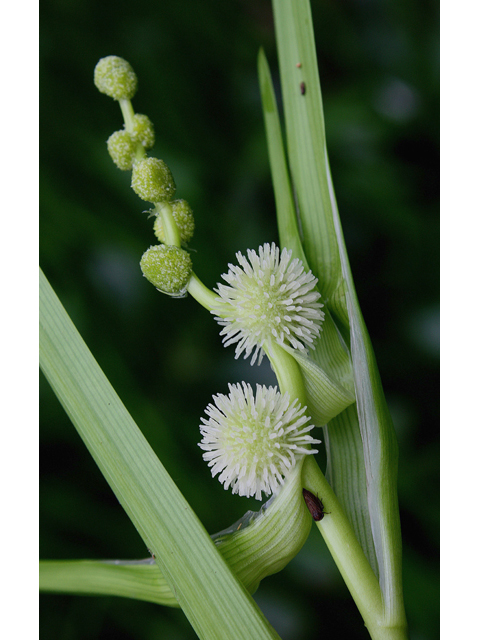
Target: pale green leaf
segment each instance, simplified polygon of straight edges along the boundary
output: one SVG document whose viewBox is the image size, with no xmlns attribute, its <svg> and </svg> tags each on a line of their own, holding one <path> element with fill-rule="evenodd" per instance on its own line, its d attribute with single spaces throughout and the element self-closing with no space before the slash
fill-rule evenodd
<svg viewBox="0 0 480 640">
<path fill-rule="evenodd" d="M 133 598 L 166 606 L 178 607 L 178 603 L 159 568 L 153 559 L 149 559 L 141 561 L 95 561 L 91 560 L 53 561 L 46 560 L 40 561 L 39 570 L 39 590 L 46 592 L 69 593 L 80 595 L 116 596 Z"/>
<path fill-rule="evenodd" d="M 302 240 L 308 264 L 319 281 L 318 287 L 330 309 L 344 324 L 348 324 L 344 291 L 344 286 L 328 190 L 325 156 L 326 147 L 321 94 L 309 0 L 273 0 L 275 29 L 279 59 L 286 129 L 289 165 L 303 232 Z"/>
<path fill-rule="evenodd" d="M 111 386 L 78 333 L 42 272 L 40 272 L 40 359 L 42 370 L 109 484 L 155 558 L 169 586 L 199 637 L 209 640 L 231 638 L 279 638 L 245 589 L 232 573 L 202 525 L 166 471 Z"/>
<path fill-rule="evenodd" d="M 310 410 L 318 424 L 322 425 L 354 401 L 354 389 L 351 363 L 348 350 L 341 335 L 332 319 L 328 309 L 325 309 L 325 318 L 322 324 L 322 332 L 310 354 L 314 362 L 302 360 L 303 365 L 302 369 L 306 384 Z M 300 238 L 298 222 L 284 150 L 279 116 L 270 72 L 264 52 L 260 50 L 258 58 L 258 68 L 263 110 L 275 198 L 277 215 L 277 221 L 281 246 L 291 250 L 293 257 L 301 260 L 308 272 L 309 267 Z M 318 394 L 324 384 L 323 391 L 329 389 L 333 395 L 324 399 Z M 315 362 L 319 365 L 323 373 L 318 373 Z M 324 381 L 319 383 L 319 376 Z"/>
<path fill-rule="evenodd" d="M 298 230 L 297 218 L 289 173 L 284 151 L 281 127 L 270 71 L 263 49 L 260 49 L 258 57 L 258 70 L 263 112 L 271 172 L 275 198 L 277 223 L 281 248 L 285 247 L 292 251 L 292 257 L 301 260 L 307 267 L 307 263 Z"/>
<path fill-rule="evenodd" d="M 353 527 L 364 552 L 377 578 L 379 577 L 379 572 L 372 532 L 368 502 L 367 482 L 363 448 L 359 426 L 356 405 L 352 404 L 349 408 L 338 415 L 324 428 L 324 439 L 327 455 L 327 461 L 326 478 L 334 489 L 337 496 Z"/>
<path fill-rule="evenodd" d="M 288 160 L 303 232 L 302 240 L 308 264 L 319 280 L 318 288 L 339 326 L 351 355 L 357 405 L 332 420 L 326 429 L 329 475 L 338 496 L 350 518 L 374 571 L 378 573 L 385 600 L 387 617 L 403 626 L 404 620 L 401 581 L 401 545 L 396 487 L 397 449 L 395 434 L 384 396 L 371 344 L 358 303 L 349 265 L 329 171 L 321 95 L 309 0 L 274 0 L 274 12 L 287 134 Z M 319 351 L 329 342 L 320 340 L 312 356 L 323 369 L 323 356 Z"/>
<path fill-rule="evenodd" d="M 253 594 L 262 579 L 283 569 L 297 554 L 303 546 L 309 534 L 312 523 L 312 518 L 305 505 L 302 493 L 302 471 L 303 461 L 301 459 L 289 473 L 284 484 L 275 496 L 270 499 L 258 512 L 248 512 L 242 519 L 227 530 L 213 536 L 219 550 L 235 573 Z"/>
<path fill-rule="evenodd" d="M 405 619 L 402 583 L 401 556 L 401 537 L 397 490 L 398 446 L 394 427 L 386 401 L 371 341 L 365 324 L 356 293 L 338 213 L 329 167 L 327 162 L 328 182 L 343 271 L 348 290 L 347 299 L 351 333 L 351 350 L 357 400 L 357 410 L 367 479 L 368 501 L 375 550 L 379 569 L 380 583 L 384 597 L 387 613 L 404 623 Z"/>
<path fill-rule="evenodd" d="M 331 423 L 324 427 L 327 452 L 327 476 L 336 492 L 338 498 L 350 520 L 374 571 L 378 574 L 378 567 L 374 551 L 373 537 L 368 511 L 365 468 L 363 458 L 363 450 L 356 411 L 349 411 L 347 416 L 337 416 L 342 404 L 334 401 L 327 414 L 324 399 L 321 394 L 321 388 L 315 375 L 317 365 L 327 378 L 332 380 L 354 396 L 355 392 L 352 365 L 349 350 L 329 311 L 326 307 L 321 335 L 316 341 L 314 349 L 309 350 L 311 366 L 305 360 L 302 372 L 308 398 L 308 409 L 317 424 L 322 426 L 330 417 Z M 295 208 L 290 186 L 290 179 L 286 166 L 278 112 L 270 72 L 264 54 L 259 52 L 259 76 L 264 116 L 277 210 L 277 220 L 282 246 L 292 249 L 295 257 L 303 260 L 307 270 L 308 265 L 301 245 Z M 350 404 L 346 394 L 344 408 Z M 361 495 L 363 502 L 356 499 Z M 339 434 L 335 432 L 339 424 Z M 348 441 L 345 435 L 348 431 Z"/>
<path fill-rule="evenodd" d="M 212 536 L 213 541 L 231 569 L 250 593 L 255 593 L 262 579 L 280 571 L 297 555 L 308 537 L 312 524 L 312 518 L 305 505 L 302 494 L 302 473 L 303 459 L 292 469 L 280 490 L 257 512 L 249 511 L 238 521 L 228 528 Z M 140 599 L 168 606 L 179 606 L 164 576 L 152 558 L 136 561 L 94 561 L 90 560 L 72 561 L 40 561 L 40 590 L 95 595 L 112 595 Z"/>
<path fill-rule="evenodd" d="M 334 378 L 328 375 L 319 365 L 306 355 L 298 350 L 283 345 L 283 348 L 294 357 L 300 367 L 304 381 L 307 400 L 307 407 L 313 421 L 317 426 L 322 426 L 328 423 L 336 416 L 343 411 L 355 401 L 355 394 L 343 386 Z"/>
</svg>

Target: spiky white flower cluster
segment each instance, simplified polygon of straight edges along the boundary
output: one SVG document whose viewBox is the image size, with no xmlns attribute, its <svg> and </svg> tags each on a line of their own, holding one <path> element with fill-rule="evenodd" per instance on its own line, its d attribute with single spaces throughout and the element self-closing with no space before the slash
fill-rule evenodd
<svg viewBox="0 0 480 640">
<path fill-rule="evenodd" d="M 235 355 L 237 359 L 243 351 L 247 359 L 253 352 L 251 365 L 258 359 L 259 365 L 264 355 L 262 347 L 272 339 L 280 343 L 289 343 L 291 347 L 303 350 L 313 344 L 320 331 L 324 313 L 320 310 L 323 305 L 317 301 L 321 295 L 314 290 L 317 280 L 311 272 L 306 273 L 302 261 L 292 258 L 292 252 L 285 249 L 280 253 L 279 248 L 273 243 L 260 246 L 258 254 L 252 250 L 247 251 L 248 260 L 239 252 L 235 255 L 240 266 L 229 264 L 229 272 L 221 276 L 229 285 L 219 284 L 215 291 L 221 297 L 212 312 L 217 315 L 216 320 L 224 327 L 221 332 L 225 346 L 236 343 Z"/>
<path fill-rule="evenodd" d="M 260 501 L 262 492 L 268 496 L 284 482 L 284 477 L 304 455 L 318 453 L 309 446 L 321 442 L 307 434 L 314 428 L 309 422 L 310 418 L 305 416 L 306 406 L 301 407 L 298 400 L 291 402 L 288 394 L 280 394 L 276 387 L 257 386 L 255 397 L 251 385 L 244 383 L 229 386 L 229 396 L 221 394 L 213 396 L 214 404 L 209 404 L 205 411 L 209 420 L 201 418 L 200 430 L 203 438 L 199 445 L 205 452 L 202 456 L 211 468 L 213 478 L 220 472 L 219 480 L 226 490 L 232 486 L 232 492 L 244 496 L 253 496 Z"/>
</svg>

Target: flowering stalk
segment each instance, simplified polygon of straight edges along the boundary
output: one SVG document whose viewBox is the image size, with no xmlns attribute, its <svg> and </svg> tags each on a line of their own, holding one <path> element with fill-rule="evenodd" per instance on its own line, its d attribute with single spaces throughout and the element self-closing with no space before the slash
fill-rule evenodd
<svg viewBox="0 0 480 640">
<path fill-rule="evenodd" d="M 275 372 L 282 393 L 306 408 L 307 396 L 301 367 L 283 342 L 287 342 L 295 349 L 306 352 L 305 343 L 311 346 L 320 333 L 320 323 L 324 317 L 318 295 L 313 289 L 317 280 L 310 273 L 306 273 L 298 260 L 292 260 L 292 253 L 285 250 L 281 254 L 274 244 L 261 246 L 258 253 L 249 250 L 248 259 L 237 253 L 239 266 L 230 265 L 229 272 L 223 276 L 228 285 L 218 284 L 217 295 L 206 287 L 192 271 L 187 287 L 188 292 L 213 313 L 221 326 L 225 347 L 236 343 L 235 358 L 243 353 L 254 363 L 266 354 Z M 382 599 L 378 583 L 351 526 L 331 488 L 316 463 L 305 465 L 310 471 L 302 483 L 324 499 L 331 509 L 328 520 L 334 523 L 327 527 L 317 523 L 362 614 L 367 625 L 373 629 L 382 618 Z M 289 472 L 285 466 L 279 471 L 272 465 L 273 475 L 267 482 L 267 475 L 258 470 L 257 463 L 248 470 L 248 459 L 242 464 L 236 451 L 223 442 L 224 434 L 234 443 L 238 437 L 231 432 L 236 419 L 233 409 L 226 410 L 225 400 L 216 399 L 222 406 L 207 408 L 209 421 L 203 420 L 201 447 L 206 450 L 204 457 L 212 467 L 212 475 L 220 474 L 220 480 L 226 488 L 233 486 L 233 492 L 260 498 L 263 490 L 270 494 Z M 155 206 L 165 230 L 165 241 L 178 247 L 180 243 L 179 234 L 168 203 Z M 252 404 L 252 391 L 245 388 Z M 235 390 L 230 387 L 233 402 Z M 304 449 L 303 454 L 312 452 Z M 256 454 L 250 454 L 256 461 Z"/>
<path fill-rule="evenodd" d="M 281 390 L 285 393 L 290 393 L 292 397 L 297 398 L 302 405 L 307 405 L 305 388 L 302 375 L 299 366 L 293 357 L 286 351 L 276 343 L 273 343 L 266 348 L 266 353 L 277 378 Z"/>
<path fill-rule="evenodd" d="M 316 496 L 320 496 L 328 515 L 315 523 L 329 549 L 336 564 L 373 638 L 403 638 L 403 630 L 384 629 L 383 624 L 385 613 L 383 600 L 378 580 L 371 567 L 348 519 L 339 501 L 314 458 L 309 456 L 303 463 L 302 486 Z M 293 357 L 278 345 L 274 345 L 266 351 L 283 392 L 288 391 L 294 397 L 305 399 L 305 392 L 302 377 L 297 363 Z"/>
<path fill-rule="evenodd" d="M 352 595 L 373 638 L 389 638 L 402 637 L 403 630 L 385 629 L 383 623 L 385 616 L 383 600 L 379 584 L 351 525 L 331 487 L 312 456 L 308 456 L 303 464 L 302 485 L 316 495 L 320 496 L 329 515 L 316 523 Z M 306 405 L 306 394 L 303 377 L 299 365 L 291 353 L 278 343 L 272 340 L 268 341 L 263 334 L 261 345 L 274 370 L 282 392 L 298 400 L 300 404 Z M 247 327 L 256 334 L 255 323 L 249 325 L 248 321 L 240 328 L 237 342 L 246 352 L 247 357 L 253 352 L 251 346 L 243 333 L 247 332 Z M 235 273 L 241 284 L 239 288 L 249 301 L 255 301 L 254 290 L 248 289 L 242 279 L 241 270 L 237 269 Z M 248 269 L 248 264 L 244 259 L 239 261 L 247 270 L 251 282 L 258 283 L 260 274 Z M 264 293 L 268 290 L 268 277 L 259 289 Z M 228 321 L 221 319 L 221 324 L 228 328 Z M 214 309 L 218 309 L 218 303 L 211 299 Z M 230 291 L 229 299 L 235 298 Z M 234 323 L 235 319 L 229 321 Z"/>
<path fill-rule="evenodd" d="M 174 219 L 171 204 L 167 202 L 161 202 L 163 203 L 156 204 L 153 211 L 158 215 L 162 225 L 166 244 L 181 247 L 181 238 L 179 229 Z"/>
<path fill-rule="evenodd" d="M 372 640 L 405 640 L 405 630 L 403 626 L 391 626 L 387 624 L 385 604 L 378 580 L 337 497 L 318 466 L 314 459 L 307 459 L 304 464 L 302 479 L 303 486 L 315 495 L 320 496 L 324 507 L 328 514 L 323 518 L 315 522 L 355 602 L 370 633 Z"/>
<path fill-rule="evenodd" d="M 257 387 L 255 397 L 249 385 L 231 386 L 229 396 L 218 395 L 207 409 L 208 420 L 202 418 L 201 432 L 204 457 L 225 487 L 241 495 L 273 495 L 267 522 L 271 523 L 275 510 L 286 514 L 288 525 L 282 528 L 289 542 L 269 543 L 268 548 L 277 548 L 280 552 L 264 563 L 263 576 L 280 569 L 301 547 L 311 525 L 301 496 L 300 477 L 304 457 L 315 453 L 311 445 L 321 442 L 307 434 L 313 427 L 308 421 L 305 392 L 299 367 L 293 358 L 277 346 L 276 341 L 304 351 L 319 335 L 323 313 L 319 302 L 320 294 L 314 290 L 316 279 L 304 270 L 300 260 L 291 260 L 291 252 L 279 250 L 274 244 L 260 247 L 258 253 L 249 250 L 247 259 L 237 253 L 240 266 L 230 265 L 230 271 L 223 276 L 229 286 L 220 284 L 215 292 L 210 291 L 193 272 L 190 257 L 181 247 L 193 234 L 193 218 L 187 202 L 172 200 L 175 190 L 174 178 L 163 161 L 143 155 L 132 159 L 132 187 L 139 197 L 154 204 L 151 214 L 155 216 L 154 231 L 161 244 L 149 248 L 142 257 L 140 266 L 147 279 L 161 291 L 177 297 L 189 292 L 214 314 L 221 325 L 225 345 L 236 344 L 236 358 L 245 351 L 245 356 L 261 362 L 264 353 L 277 353 L 275 361 L 284 363 L 277 370 L 281 389 L 293 390 L 293 397 L 274 388 Z M 222 538 L 222 549 L 227 544 L 240 551 L 239 566 L 250 563 L 245 554 L 244 535 L 251 537 L 253 558 L 260 555 L 255 541 L 279 536 L 260 529 L 255 538 L 251 521 L 248 527 Z M 113 57 L 101 60 L 96 69 L 96 85 L 103 89 L 102 81 L 109 78 L 110 65 L 115 64 L 123 74 L 130 71 L 129 65 Z M 120 101 L 127 135 L 133 136 L 135 117 L 129 97 L 125 95 Z M 295 507 L 286 502 L 286 495 L 292 495 L 292 482 L 296 487 Z M 292 523 L 309 522 L 301 527 L 303 533 L 293 533 Z M 304 517 L 290 518 L 298 508 Z M 116 95 L 107 81 L 109 95 Z M 109 151 L 118 166 L 122 163 Z"/>
<path fill-rule="evenodd" d="M 147 249 L 139 262 L 144 276 L 159 290 L 173 297 L 193 296 L 216 317 L 225 346 L 234 346 L 235 354 L 259 363 L 266 354 L 276 375 L 280 389 L 257 386 L 255 393 L 249 385 L 229 385 L 229 396 L 217 394 L 200 424 L 202 456 L 225 488 L 244 496 L 272 496 L 257 515 L 247 515 L 232 527 L 214 536 L 214 543 L 249 591 L 254 591 L 263 577 L 281 569 L 302 547 L 314 518 L 374 640 L 405 638 L 405 626 L 398 568 L 399 550 L 392 492 L 394 471 L 387 478 L 385 493 L 380 486 L 383 459 L 394 460 L 395 452 L 388 426 L 373 433 L 368 418 L 373 415 L 379 424 L 384 417 L 380 386 L 369 355 L 366 330 L 361 322 L 338 219 L 322 132 L 308 141 L 307 164 L 298 162 L 298 141 L 309 135 L 291 136 L 291 107 L 302 127 L 311 115 L 310 95 L 315 95 L 315 70 L 308 37 L 299 40 L 296 32 L 285 39 L 293 49 L 280 57 L 291 68 L 285 77 L 299 84 L 291 60 L 302 59 L 310 63 L 296 63 L 296 70 L 303 68 L 299 93 L 287 92 L 287 125 L 292 169 L 306 238 L 300 240 L 289 175 L 278 161 L 273 172 L 282 175 L 285 210 L 279 214 L 281 238 L 289 238 L 282 251 L 272 243 L 236 256 L 239 264 L 231 266 L 213 292 L 196 277 L 187 247 L 193 232 L 193 215 L 187 202 L 175 200 L 176 186 L 169 168 L 163 160 L 146 156 L 154 141 L 153 127 L 148 117 L 134 112 L 131 101 L 138 83 L 129 63 L 112 55 L 101 60 L 94 71 L 97 88 L 118 101 L 125 121 L 124 129 L 113 133 L 107 143 L 108 151 L 118 168 L 132 171 L 131 185 L 137 196 L 153 205 L 154 231 L 159 243 Z M 365 447 L 365 467 L 361 469 L 359 486 L 367 497 L 368 517 L 359 524 L 357 506 L 349 503 L 336 467 L 332 476 L 337 496 L 316 463 L 312 446 L 321 442 L 309 434 L 317 426 L 325 429 L 330 466 L 333 452 L 338 456 L 335 427 L 342 415 L 357 400 L 359 433 L 352 431 L 352 441 Z M 301 30 L 306 22 L 297 6 L 305 13 L 304 2 L 273 1 L 283 28 Z M 263 65 L 262 89 L 266 112 L 276 117 L 273 94 Z M 388 452 L 369 466 L 376 445 Z M 283 154 L 277 123 L 275 147 Z M 318 282 L 326 298 L 324 304 L 319 302 Z M 179 595 L 179 602 L 188 609 L 188 600 Z M 308 270 L 304 250 L 314 270 Z M 176 588 L 168 597 L 177 597 Z"/>
<path fill-rule="evenodd" d="M 160 290 L 177 297 L 189 293 L 217 317 L 225 346 L 235 345 L 235 355 L 260 363 L 266 353 L 276 374 L 281 394 L 273 389 L 258 388 L 255 398 L 250 387 L 230 387 L 230 396 L 214 396 L 215 405 L 207 407 L 208 420 L 202 419 L 201 433 L 205 459 L 224 486 L 241 495 L 253 495 L 258 499 L 273 492 L 273 503 L 278 501 L 295 467 L 305 467 L 304 483 L 307 489 L 325 501 L 328 517 L 318 518 L 317 523 L 373 637 L 387 637 L 394 625 L 385 634 L 385 608 L 378 580 L 339 501 L 311 456 L 310 444 L 320 442 L 305 434 L 313 427 L 302 427 L 309 418 L 304 414 L 308 406 L 320 425 L 330 421 L 353 402 L 350 362 L 348 358 L 342 369 L 331 369 L 332 357 L 322 347 L 318 352 L 326 355 L 331 371 L 322 369 L 323 357 L 316 361 L 308 357 L 308 348 L 313 350 L 325 319 L 331 345 L 339 344 L 331 318 L 322 308 L 316 288 L 317 278 L 303 267 L 301 244 L 293 242 L 298 258 L 285 248 L 282 252 L 273 244 L 261 246 L 257 252 L 249 250 L 246 257 L 237 253 L 238 265 L 229 264 L 229 271 L 222 276 L 227 284 L 219 284 L 212 293 L 193 272 L 190 257 L 180 247 L 187 239 L 179 213 L 175 217 L 172 200 L 176 189 L 172 175 L 163 161 L 144 157 L 144 152 L 132 158 L 132 187 L 141 198 L 154 203 L 155 233 L 162 243 L 147 250 L 141 260 L 143 274 Z M 128 135 L 133 136 L 135 115 L 126 97 L 121 104 Z M 291 238 L 295 238 L 295 226 L 290 224 L 286 216 Z M 339 284 L 332 298 L 337 305 Z"/>
<path fill-rule="evenodd" d="M 299 255 L 305 255 L 324 295 L 331 318 L 331 339 L 320 342 L 311 357 L 335 377 L 331 390 L 336 395 L 336 382 L 344 380 L 345 367 L 335 367 L 335 372 L 325 368 L 332 356 L 322 346 L 333 346 L 335 330 L 349 355 L 356 403 L 339 414 L 330 416 L 324 428 L 330 482 L 345 510 L 379 583 L 383 601 L 383 613 L 374 631 L 406 637 L 406 623 L 402 589 L 401 541 L 396 482 L 398 450 L 393 425 L 385 399 L 372 347 L 355 292 L 329 168 L 317 58 L 309 0 L 273 0 L 275 28 L 278 49 L 288 151 L 284 152 L 276 100 L 265 56 L 259 54 L 259 75 L 277 208 L 280 238 Z M 309 89 L 302 94 L 298 92 L 299 81 Z M 340 363 L 341 351 L 337 351 L 336 361 Z M 323 384 L 316 371 L 311 367 L 315 377 Z M 303 232 L 300 240 L 298 218 Z M 352 388 L 347 380 L 345 386 L 347 391 Z"/>
</svg>

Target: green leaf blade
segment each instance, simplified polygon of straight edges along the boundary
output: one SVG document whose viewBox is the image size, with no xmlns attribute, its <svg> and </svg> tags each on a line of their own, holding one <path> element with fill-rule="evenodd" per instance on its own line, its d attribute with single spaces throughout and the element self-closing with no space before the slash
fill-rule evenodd
<svg viewBox="0 0 480 640">
<path fill-rule="evenodd" d="M 385 602 L 386 625 L 405 627 L 401 578 L 401 544 L 396 487 L 397 461 L 397 444 L 392 422 L 386 403 L 373 351 L 356 296 L 335 199 L 328 163 L 320 86 L 309 0 L 273 0 L 286 124 L 289 164 L 303 230 L 302 240 L 308 264 L 319 281 L 318 287 L 350 350 L 358 417 L 353 415 L 353 407 L 333 419 L 328 426 L 329 476 L 340 499 L 354 526 L 363 548 L 379 578 Z M 311 356 L 326 370 L 322 360 L 324 356 L 318 346 Z M 343 418 L 342 433 L 335 434 L 335 428 Z M 348 489 L 353 482 L 358 489 L 356 493 Z M 300 82 L 306 84 L 303 92 L 300 87 Z"/>
<path fill-rule="evenodd" d="M 262 48 L 258 56 L 258 71 L 263 112 L 269 157 L 276 207 L 277 224 L 278 228 L 281 248 L 287 247 L 292 253 L 292 257 L 303 261 L 307 265 L 303 248 L 298 230 L 297 217 L 288 167 L 285 155 L 281 126 L 271 75 L 266 57 Z"/>
<path fill-rule="evenodd" d="M 106 378 L 73 325 L 42 272 L 40 272 L 40 357 L 42 369 L 51 385 L 108 482 L 148 547 L 154 554 L 159 567 L 176 598 L 200 638 L 222 640 L 226 638 L 279 638 L 244 588 L 232 573 L 212 542 L 209 536 L 138 428 Z"/>
<path fill-rule="evenodd" d="M 325 442 L 327 453 L 327 468 L 326 475 L 351 523 L 364 552 L 375 574 L 379 579 L 379 571 L 368 504 L 367 482 L 362 441 L 358 421 L 356 406 L 352 405 L 347 409 L 337 416 L 324 428 Z"/>
<path fill-rule="evenodd" d="M 41 591 L 73 594 L 126 597 L 146 601 L 165 606 L 178 607 L 178 603 L 160 570 L 154 561 L 101 561 L 85 560 L 63 561 L 48 561 L 40 561 L 39 570 L 39 586 Z"/>
<path fill-rule="evenodd" d="M 394 426 L 385 397 L 372 344 L 363 318 L 355 288 L 347 253 L 330 173 L 330 169 L 327 162 L 328 183 L 343 273 L 347 289 L 347 301 L 350 329 L 350 344 L 357 402 L 358 421 L 362 440 L 367 480 L 369 509 L 381 587 L 385 602 L 386 614 L 396 625 L 406 627 L 406 621 L 403 598 L 401 557 L 402 549 L 397 487 L 398 455 L 398 446 Z"/>
<path fill-rule="evenodd" d="M 275 28 L 279 58 L 287 137 L 289 164 L 296 196 L 303 234 L 302 240 L 308 264 L 319 281 L 318 287 L 330 309 L 345 322 L 347 318 L 345 299 L 337 294 L 338 290 L 342 291 L 343 279 L 331 209 L 327 180 L 325 132 L 323 118 L 323 110 L 312 22 L 308 0 L 274 0 Z"/>
</svg>

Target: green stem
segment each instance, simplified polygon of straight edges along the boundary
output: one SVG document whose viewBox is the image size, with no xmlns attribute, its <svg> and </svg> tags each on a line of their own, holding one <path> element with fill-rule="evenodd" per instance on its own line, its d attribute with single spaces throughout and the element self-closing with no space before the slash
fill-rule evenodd
<svg viewBox="0 0 480 640">
<path fill-rule="evenodd" d="M 195 273 L 192 273 L 187 289 L 190 294 L 200 304 L 209 311 L 213 309 L 216 301 L 218 300 L 218 296 L 211 290 L 202 283 Z"/>
<path fill-rule="evenodd" d="M 322 501 L 326 515 L 316 523 L 373 639 L 378 640 L 405 640 L 406 635 L 405 627 L 387 627 L 383 598 L 378 580 L 366 557 L 353 529 L 336 496 L 312 455 L 306 457 L 303 466 L 302 478 L 303 486 Z M 306 404 L 306 396 L 303 378 L 297 361 L 276 342 L 263 347 L 274 370 L 282 393 L 288 392 L 292 399 L 298 398 L 302 404 Z"/>
<path fill-rule="evenodd" d="M 39 585 L 40 591 L 77 594 L 128 597 L 155 603 L 165 606 L 179 607 L 175 597 L 159 567 L 153 559 L 148 559 L 137 561 L 100 561 L 84 560 L 62 561 L 40 561 L 39 572 Z"/>
<path fill-rule="evenodd" d="M 132 134 L 133 130 L 133 124 L 134 112 L 132 104 L 130 99 L 120 99 L 119 102 L 125 124 L 126 131 Z"/>
<path fill-rule="evenodd" d="M 379 583 L 367 559 L 351 525 L 332 489 L 312 456 L 307 456 L 303 465 L 302 485 L 321 499 L 325 509 L 325 517 L 316 523 L 346 583 L 370 633 L 373 640 L 406 640 L 406 628 L 387 626 L 384 603 Z M 263 347 L 275 373 L 282 393 L 289 393 L 292 400 L 298 399 L 301 404 L 306 405 L 306 395 L 303 377 L 299 366 L 295 359 L 277 343 L 273 341 Z M 211 291 L 193 274 L 188 286 L 189 293 L 206 308 L 211 310 L 216 298 L 215 294 Z"/>
<path fill-rule="evenodd" d="M 272 341 L 270 344 L 262 346 L 269 359 L 278 381 L 281 393 L 288 393 L 292 402 L 297 398 L 302 406 L 307 404 L 305 387 L 300 368 L 296 360 L 277 343 Z"/>
<path fill-rule="evenodd" d="M 160 215 L 165 236 L 166 244 L 181 247 L 181 239 L 179 230 L 173 217 L 172 208 L 170 204 L 167 201 L 163 202 L 155 203 L 154 211 Z"/>
<path fill-rule="evenodd" d="M 360 612 L 373 640 L 407 640 L 406 627 L 387 627 L 384 603 L 379 583 L 367 559 L 350 523 L 341 506 L 336 496 L 313 457 L 308 456 L 303 465 L 303 486 L 322 501 L 325 515 L 322 519 L 316 522 L 318 528 Z"/>
<path fill-rule="evenodd" d="M 134 121 L 133 119 L 135 114 L 131 101 L 128 99 L 120 99 L 119 103 L 124 121 L 125 125 L 125 128 L 128 133 L 133 133 Z M 140 160 L 146 156 L 146 151 L 142 144 L 139 141 L 136 146 L 135 159 Z"/>
<path fill-rule="evenodd" d="M 382 597 L 378 581 L 372 569 L 336 496 L 314 459 L 305 461 L 303 472 L 303 481 L 304 487 L 317 496 L 322 501 L 326 514 L 324 518 L 316 523 L 364 619 L 372 617 L 379 618 L 382 613 Z"/>
<path fill-rule="evenodd" d="M 378 580 L 369 564 L 350 524 L 333 491 L 313 457 L 308 456 L 304 463 L 303 478 L 303 486 L 321 499 L 328 514 L 317 524 L 348 587 L 364 618 L 378 620 L 382 617 L 383 604 Z M 298 365 L 294 358 L 276 343 L 272 343 L 264 348 L 277 377 L 282 393 L 288 392 L 293 399 L 297 397 L 302 404 L 306 404 L 303 378 Z"/>
</svg>

